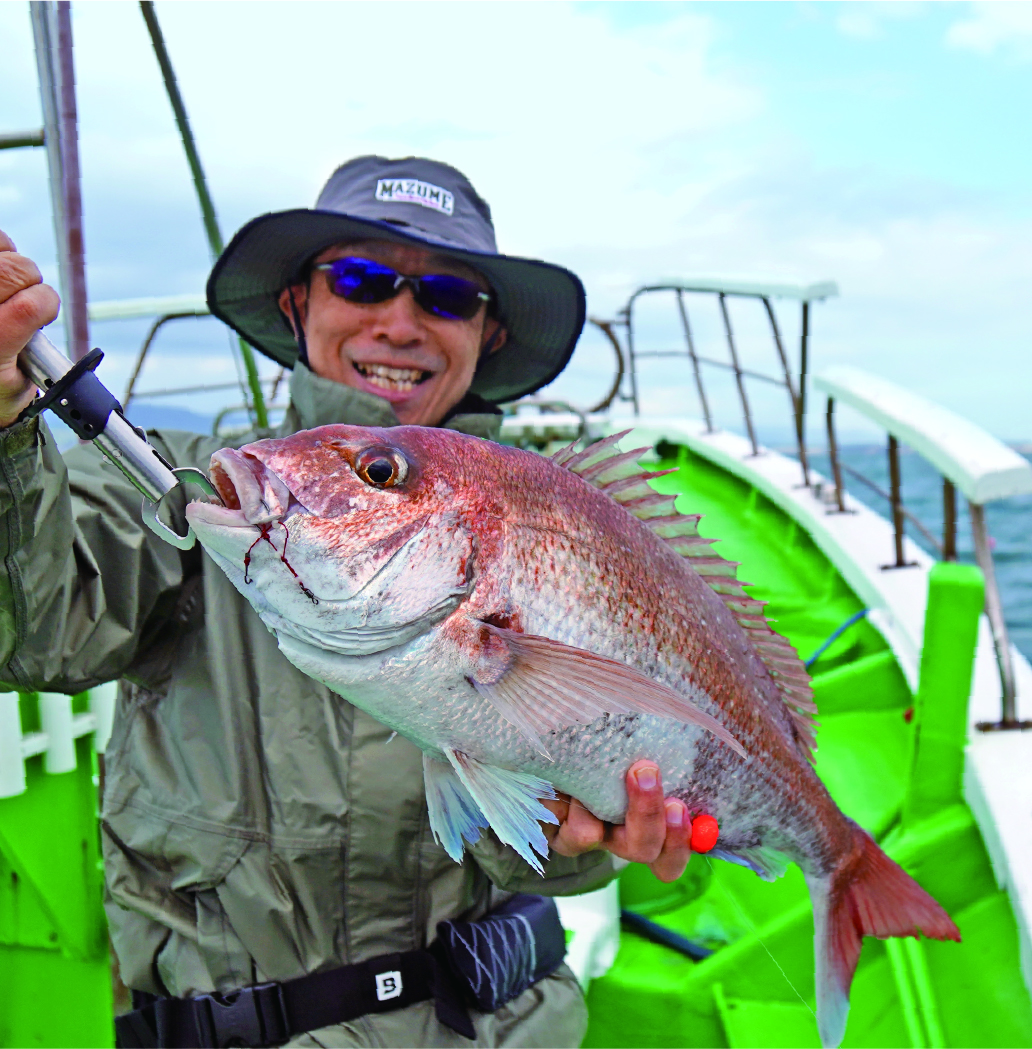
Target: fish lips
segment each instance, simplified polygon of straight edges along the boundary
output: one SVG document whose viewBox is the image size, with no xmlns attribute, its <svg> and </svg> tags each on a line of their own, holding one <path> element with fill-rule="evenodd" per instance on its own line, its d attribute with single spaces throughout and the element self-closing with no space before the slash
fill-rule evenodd
<svg viewBox="0 0 1032 1049">
<path fill-rule="evenodd" d="M 262 461 L 242 450 L 227 448 L 213 453 L 210 465 L 210 477 L 226 507 L 240 510 L 247 524 L 258 525 L 280 520 L 290 511 L 292 501 L 296 502 L 284 481 Z"/>
<path fill-rule="evenodd" d="M 254 457 L 235 449 L 222 449 L 211 456 L 210 477 L 224 505 L 203 501 L 190 502 L 186 509 L 187 519 L 205 547 L 234 564 L 241 564 L 249 548 L 254 545 L 255 529 L 281 522 L 291 514 L 303 509 L 281 478 Z"/>
</svg>

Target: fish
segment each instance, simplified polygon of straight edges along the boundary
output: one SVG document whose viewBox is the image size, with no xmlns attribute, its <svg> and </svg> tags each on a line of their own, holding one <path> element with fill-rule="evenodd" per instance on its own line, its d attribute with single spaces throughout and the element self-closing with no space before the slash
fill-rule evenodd
<svg viewBox="0 0 1032 1049">
<path fill-rule="evenodd" d="M 803 871 L 813 903 L 817 1018 L 823 1045 L 838 1046 L 844 1034 L 850 986 L 864 936 L 926 936 L 959 941 L 958 929 L 940 905 L 838 808 L 814 770 L 815 708 L 807 672 L 787 639 L 775 633 L 735 570 L 698 531 L 699 515 L 678 512 L 674 496 L 657 493 L 650 482 L 663 474 L 638 465 L 646 449 L 620 450 L 623 433 L 548 457 L 443 429 L 403 426 L 387 429 L 331 425 L 214 453 L 210 476 L 225 505 L 195 500 L 185 512 L 204 549 L 252 605 L 292 664 L 421 748 L 430 824 L 439 843 L 456 862 L 488 827 L 540 873 L 549 848 L 541 825 L 557 820 L 541 802 L 566 793 L 608 823 L 623 823 L 627 802 L 624 774 L 633 762 L 647 757 L 660 767 L 667 795 L 682 799 L 692 819 L 704 814 L 716 819 L 720 833 L 712 855 L 746 866 L 770 880 L 795 861 Z"/>
</svg>

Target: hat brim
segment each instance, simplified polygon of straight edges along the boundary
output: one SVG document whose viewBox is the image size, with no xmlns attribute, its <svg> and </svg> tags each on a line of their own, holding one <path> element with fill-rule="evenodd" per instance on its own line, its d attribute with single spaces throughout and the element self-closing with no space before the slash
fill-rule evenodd
<svg viewBox="0 0 1032 1049">
<path fill-rule="evenodd" d="M 536 260 L 468 250 L 438 239 L 410 234 L 393 224 L 358 218 L 333 211 L 298 209 L 259 216 L 240 229 L 218 259 L 206 286 L 210 312 L 232 328 L 260 352 L 291 369 L 299 357 L 294 337 L 278 304 L 279 293 L 299 274 L 307 261 L 330 246 L 347 240 L 376 239 L 431 248 L 436 252 L 455 257 L 480 272 L 488 280 L 495 295 L 496 313 L 508 332 L 504 346 L 481 361 L 469 390 L 494 404 L 524 397 L 552 381 L 567 365 L 585 321 L 585 289 L 575 274 L 561 267 Z"/>
</svg>

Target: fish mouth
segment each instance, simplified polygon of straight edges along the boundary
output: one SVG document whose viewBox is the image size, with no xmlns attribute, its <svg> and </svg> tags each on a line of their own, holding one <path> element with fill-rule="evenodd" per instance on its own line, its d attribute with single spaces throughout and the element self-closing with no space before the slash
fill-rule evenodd
<svg viewBox="0 0 1032 1049">
<path fill-rule="evenodd" d="M 191 520 L 196 518 L 207 523 L 233 527 L 246 527 L 280 522 L 294 510 L 303 509 L 280 477 L 255 457 L 235 449 L 223 449 L 213 454 L 208 475 L 224 505 L 220 507 L 212 503 L 194 502 L 189 506 Z"/>
</svg>

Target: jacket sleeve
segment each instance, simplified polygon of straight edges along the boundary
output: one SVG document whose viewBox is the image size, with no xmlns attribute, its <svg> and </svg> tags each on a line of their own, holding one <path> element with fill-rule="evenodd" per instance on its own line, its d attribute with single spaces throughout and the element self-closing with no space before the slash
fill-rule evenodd
<svg viewBox="0 0 1032 1049">
<path fill-rule="evenodd" d="M 471 849 L 473 857 L 495 886 L 502 891 L 553 896 L 575 895 L 601 888 L 614 878 L 618 873 L 611 854 L 601 850 L 588 852 L 576 857 L 561 856 L 553 851 L 544 865 L 545 871 L 543 877 L 534 870 L 510 847 L 502 844 L 490 830 Z"/>
<path fill-rule="evenodd" d="M 63 458 L 45 422 L 35 419 L 0 430 L 0 687 L 19 690 L 52 690 L 71 694 L 124 675 L 131 678 L 134 662 L 168 627 L 184 577 L 197 551 L 182 553 L 159 539 L 142 524 L 140 495 L 93 446 L 75 446 Z M 177 527 L 182 528 L 183 500 L 168 499 Z M 177 458 L 166 442 L 151 436 L 165 457 L 174 462 Z"/>
</svg>

